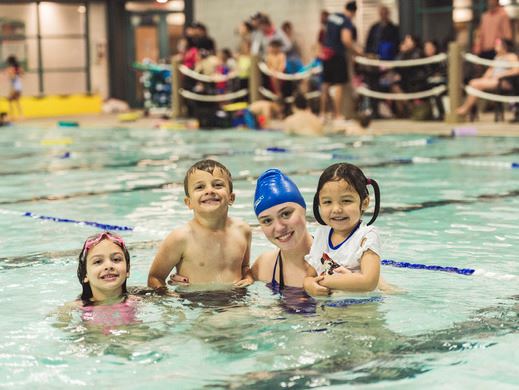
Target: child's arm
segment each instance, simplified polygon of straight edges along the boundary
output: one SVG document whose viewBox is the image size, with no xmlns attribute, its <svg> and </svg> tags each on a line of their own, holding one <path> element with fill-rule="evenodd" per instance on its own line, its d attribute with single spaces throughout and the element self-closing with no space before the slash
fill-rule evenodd
<svg viewBox="0 0 519 390">
<path fill-rule="evenodd" d="M 363 255 L 360 262 L 361 273 L 335 273 L 332 275 L 325 275 L 323 279 L 319 282 L 320 285 L 331 289 L 365 292 L 374 290 L 377 286 L 380 275 L 380 257 L 374 252 L 368 249 Z"/>
<path fill-rule="evenodd" d="M 311 266 L 307 266 L 307 273 L 303 283 L 303 287 L 308 294 L 314 296 L 326 296 L 330 294 L 330 289 L 320 284 L 324 277 L 325 276 L 317 276 L 315 269 Z"/>
<path fill-rule="evenodd" d="M 148 278 L 148 286 L 154 289 L 158 292 L 167 292 L 166 279 L 171 271 L 181 260 L 185 245 L 185 237 L 184 233 L 180 228 L 170 233 L 162 243 L 154 260 L 150 268 Z"/>
<path fill-rule="evenodd" d="M 254 283 L 254 278 L 250 266 L 250 261 L 251 239 L 252 235 L 250 227 L 247 224 L 244 229 L 244 232 L 246 236 L 247 242 L 247 246 L 244 255 L 241 268 L 242 274 L 242 279 L 239 281 L 234 283 L 234 287 L 245 287 L 253 283 Z"/>
<path fill-rule="evenodd" d="M 59 328 L 63 328 L 69 326 L 73 318 L 72 312 L 82 306 L 81 301 L 77 300 L 76 301 L 63 304 L 63 305 L 49 314 L 49 316 L 55 317 L 56 323 L 52 325 Z"/>
</svg>

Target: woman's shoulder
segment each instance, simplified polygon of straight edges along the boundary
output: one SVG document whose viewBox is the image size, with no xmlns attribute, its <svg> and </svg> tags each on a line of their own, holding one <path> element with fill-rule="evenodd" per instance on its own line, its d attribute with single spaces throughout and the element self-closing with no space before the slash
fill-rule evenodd
<svg viewBox="0 0 519 390">
<path fill-rule="evenodd" d="M 252 266 L 253 277 L 257 280 L 266 281 L 264 282 L 270 281 L 274 266 L 279 250 L 276 249 L 262 253 L 256 258 Z"/>
<path fill-rule="evenodd" d="M 275 261 L 279 252 L 279 249 L 273 249 L 275 250 L 268 251 L 261 254 L 257 257 L 254 263 L 256 265 L 261 266 L 265 266 L 269 264 L 273 264 Z"/>
</svg>

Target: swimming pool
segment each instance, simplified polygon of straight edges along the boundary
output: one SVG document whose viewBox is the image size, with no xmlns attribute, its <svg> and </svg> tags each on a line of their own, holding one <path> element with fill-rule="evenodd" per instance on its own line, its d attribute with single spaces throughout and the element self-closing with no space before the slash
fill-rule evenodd
<svg viewBox="0 0 519 390">
<path fill-rule="evenodd" d="M 0 375 L 3 387 L 60 388 L 66 385 L 129 388 L 299 388 L 354 385 L 370 388 L 462 387 L 475 386 L 509 388 L 519 385 L 516 373 L 519 360 L 518 285 L 519 265 L 516 248 L 519 237 L 519 170 L 509 164 L 519 160 L 519 138 L 440 138 L 419 136 L 294 138 L 275 133 L 240 131 L 186 132 L 143 129 L 32 128 L 10 127 L 0 131 L 0 249 Z M 229 213 L 247 220 L 253 227 L 252 259 L 271 246 L 258 228 L 252 209 L 255 178 L 268 167 L 282 167 L 300 187 L 309 205 L 321 171 L 333 162 L 345 159 L 362 167 L 367 175 L 377 179 L 381 185 L 382 210 L 377 222 L 384 245 L 384 258 L 405 262 L 479 269 L 480 274 L 470 276 L 416 269 L 382 267 L 383 277 L 406 292 L 346 308 L 318 307 L 315 315 L 294 314 L 260 282 L 245 291 L 191 292 L 190 299 L 151 299 L 140 306 L 140 323 L 103 336 L 84 327 L 78 317 L 63 325 L 53 313 L 59 305 L 74 299 L 81 290 L 75 275 L 79 249 L 84 239 L 106 224 L 135 229 L 121 232 L 133 253 L 130 285 L 145 285 L 148 269 L 159 242 L 168 231 L 186 222 L 192 216 L 183 204 L 183 179 L 186 169 L 197 159 L 214 156 L 233 172 L 236 200 Z M 381 297 L 376 295 L 346 296 L 349 298 Z M 310 231 L 316 226 L 309 210 Z"/>
</svg>

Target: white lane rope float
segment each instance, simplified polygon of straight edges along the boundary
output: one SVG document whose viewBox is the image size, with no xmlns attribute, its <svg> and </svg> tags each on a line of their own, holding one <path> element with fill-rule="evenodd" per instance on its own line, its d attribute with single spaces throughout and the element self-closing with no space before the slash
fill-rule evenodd
<svg viewBox="0 0 519 390">
<path fill-rule="evenodd" d="M 428 90 L 410 93 L 390 93 L 382 92 L 371 90 L 363 86 L 358 87 L 355 91 L 361 95 L 384 100 L 407 100 L 420 99 L 440 95 L 446 91 L 447 89 L 445 85 L 439 85 Z"/>
<path fill-rule="evenodd" d="M 248 92 L 248 89 L 243 89 L 233 92 L 223 94 L 211 95 L 205 95 L 199 94 L 183 89 L 179 89 L 179 93 L 186 99 L 204 102 L 221 102 L 228 101 L 240 98 L 247 96 Z"/>
<path fill-rule="evenodd" d="M 519 103 L 519 96 L 508 96 L 489 93 L 475 88 L 469 85 L 465 86 L 465 91 L 470 95 L 487 100 L 495 101 L 505 103 Z"/>
<path fill-rule="evenodd" d="M 465 60 L 472 63 L 491 67 L 508 68 L 519 68 L 519 61 L 511 61 L 495 60 L 491 60 L 485 59 L 470 53 L 465 53 L 464 56 Z"/>
<path fill-rule="evenodd" d="M 322 71 L 322 67 L 317 67 L 304 71 L 292 74 L 285 73 L 276 71 L 270 69 L 266 63 L 260 62 L 258 66 L 261 72 L 267 75 L 275 78 L 280 80 L 291 81 L 295 81 L 302 80 L 308 78 L 314 74 L 318 74 Z"/>
<path fill-rule="evenodd" d="M 231 72 L 225 75 L 221 74 L 213 75 L 206 75 L 195 71 L 184 65 L 179 65 L 179 71 L 183 74 L 198 81 L 203 82 L 223 82 L 237 78 L 238 76 L 237 72 Z"/>
<path fill-rule="evenodd" d="M 104 230 L 130 232 L 137 232 L 150 233 L 158 236 L 165 237 L 170 231 L 162 231 L 140 227 L 136 227 L 103 223 L 94 221 L 83 221 L 66 218 L 51 216 L 40 215 L 30 212 L 20 212 L 4 209 L 0 209 L 0 214 L 13 215 L 32 218 L 32 219 L 58 223 L 67 223 L 80 226 L 88 226 Z M 432 265 L 399 261 L 386 259 L 382 259 L 380 264 L 400 268 L 415 269 L 453 273 L 466 276 L 472 275 L 485 277 L 498 280 L 519 280 L 519 276 L 511 274 L 503 274 L 487 271 L 483 269 L 459 268 L 461 267 Z"/>
<path fill-rule="evenodd" d="M 404 67 L 410 67 L 419 66 L 442 62 L 447 59 L 447 55 L 444 53 L 440 53 L 433 56 L 423 58 L 404 60 L 381 60 L 365 57 L 356 56 L 354 59 L 357 63 L 364 65 L 370 66 L 387 68 Z"/>
<path fill-rule="evenodd" d="M 259 90 L 260 94 L 269 99 L 273 101 L 278 101 L 279 97 L 271 91 L 268 89 L 260 85 Z M 310 100 L 311 99 L 319 98 L 321 96 L 321 92 L 319 91 L 311 91 L 313 92 L 309 92 L 304 95 L 306 99 Z M 293 96 L 289 96 L 284 99 L 285 102 L 289 103 L 293 103 L 295 99 Z"/>
</svg>

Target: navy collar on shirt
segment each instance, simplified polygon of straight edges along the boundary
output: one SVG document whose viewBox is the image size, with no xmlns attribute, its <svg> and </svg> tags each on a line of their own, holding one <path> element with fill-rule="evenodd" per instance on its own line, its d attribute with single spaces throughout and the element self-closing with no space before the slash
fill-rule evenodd
<svg viewBox="0 0 519 390">
<path fill-rule="evenodd" d="M 336 246 L 333 246 L 331 239 L 334 230 L 332 229 L 334 228 L 330 229 L 330 230 L 328 238 L 328 247 L 333 250 L 337 250 L 338 249 L 346 242 L 350 239 L 353 234 L 357 231 L 360 226 L 362 221 L 359 221 L 357 225 L 350 233 L 346 238 L 345 240 L 344 240 Z"/>
</svg>

